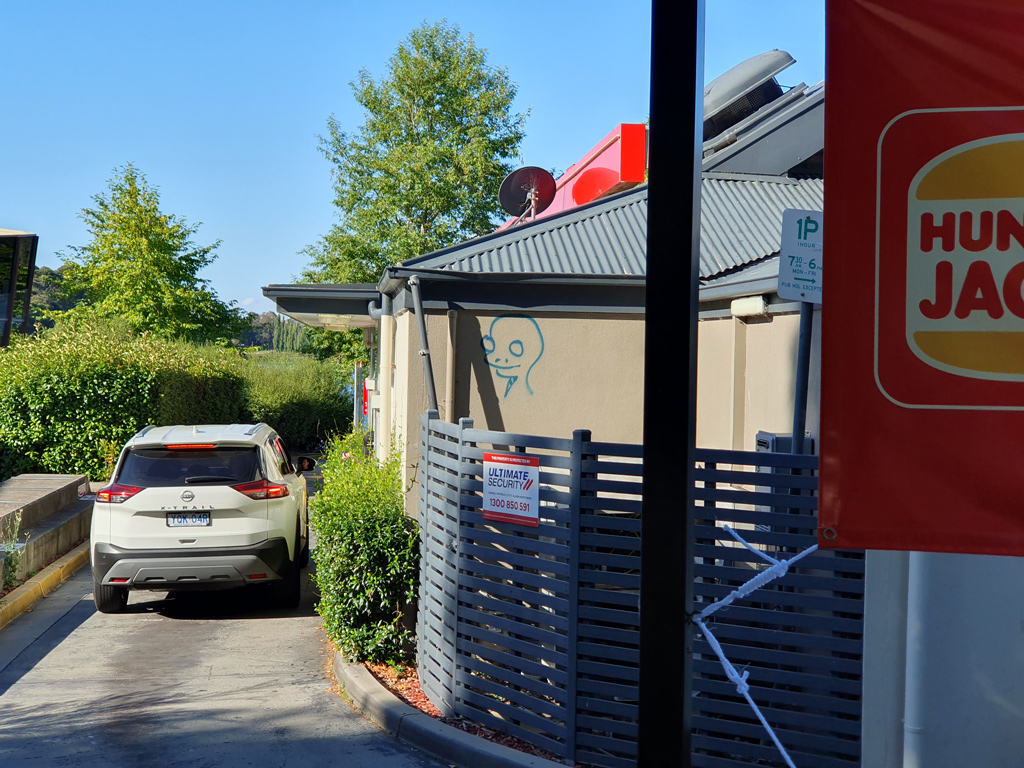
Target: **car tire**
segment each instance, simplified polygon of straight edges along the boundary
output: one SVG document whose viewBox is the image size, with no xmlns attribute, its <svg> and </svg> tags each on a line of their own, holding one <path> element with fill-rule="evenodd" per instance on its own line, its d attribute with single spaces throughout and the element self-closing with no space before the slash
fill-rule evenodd
<svg viewBox="0 0 1024 768">
<path fill-rule="evenodd" d="M 286 610 L 292 610 L 298 606 L 301 598 L 301 584 L 300 580 L 301 574 L 297 563 L 293 562 L 287 564 L 285 572 L 280 580 L 271 583 L 271 596 L 274 607 Z"/>
<path fill-rule="evenodd" d="M 94 602 L 97 610 L 102 613 L 111 614 L 122 613 L 126 608 L 128 601 L 128 589 L 123 587 L 116 587 L 99 583 L 94 579 Z"/>
<path fill-rule="evenodd" d="M 301 547 L 296 556 L 296 565 L 298 569 L 303 569 L 308 566 L 310 558 L 310 544 L 308 530 L 308 522 L 307 524 L 307 535 Z M 302 541 L 299 534 L 299 530 L 297 528 L 296 537 L 296 546 L 298 546 L 298 542 Z"/>
</svg>

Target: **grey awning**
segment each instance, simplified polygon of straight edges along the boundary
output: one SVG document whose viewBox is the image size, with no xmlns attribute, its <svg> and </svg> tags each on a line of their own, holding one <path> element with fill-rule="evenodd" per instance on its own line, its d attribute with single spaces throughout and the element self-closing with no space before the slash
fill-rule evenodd
<svg viewBox="0 0 1024 768">
<path fill-rule="evenodd" d="M 277 284 L 264 287 L 262 294 L 276 303 L 278 312 L 309 326 L 338 330 L 350 328 L 374 328 L 377 322 L 369 315 L 369 304 L 380 299 L 376 284 L 359 284 Z"/>
</svg>

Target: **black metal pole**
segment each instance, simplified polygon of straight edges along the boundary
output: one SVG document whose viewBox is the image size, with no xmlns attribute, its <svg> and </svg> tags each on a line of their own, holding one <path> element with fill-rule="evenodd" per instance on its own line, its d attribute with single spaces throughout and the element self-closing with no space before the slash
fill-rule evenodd
<svg viewBox="0 0 1024 768">
<path fill-rule="evenodd" d="M 644 448 L 642 521 L 638 751 L 640 768 L 685 768 L 691 765 L 690 725 L 693 627 L 688 618 L 693 605 L 692 492 L 696 410 L 696 365 L 702 123 L 704 0 L 653 0 L 650 116 L 644 398 Z M 679 388 L 680 364 L 686 372 L 687 388 Z"/>
<path fill-rule="evenodd" d="M 15 304 L 18 293 L 17 288 L 20 268 L 21 238 L 14 238 L 11 244 L 10 282 L 5 297 L 4 305 L 5 312 L 4 317 L 0 319 L 3 324 L 0 334 L 0 347 L 8 346 L 12 330 Z"/>
<path fill-rule="evenodd" d="M 800 320 L 794 404 L 792 447 L 792 454 L 804 454 L 804 437 L 806 422 L 807 400 L 808 385 L 814 305 L 809 302 L 801 302 Z"/>
</svg>

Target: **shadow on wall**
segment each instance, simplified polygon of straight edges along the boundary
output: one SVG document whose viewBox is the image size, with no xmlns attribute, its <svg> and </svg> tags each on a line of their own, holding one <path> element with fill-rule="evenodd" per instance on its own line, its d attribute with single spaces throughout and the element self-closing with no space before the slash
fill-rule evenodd
<svg viewBox="0 0 1024 768">
<path fill-rule="evenodd" d="M 469 416 L 469 410 L 471 381 L 475 380 L 483 411 L 484 423 L 478 427 L 504 432 L 504 425 L 499 397 L 491 371 L 487 361 L 479 322 L 486 319 L 477 317 L 465 312 L 460 312 L 458 329 L 459 349 L 466 351 L 470 358 L 471 376 L 457 379 L 456 386 L 456 404 L 462 404 L 461 413 L 458 407 L 450 420 L 455 423 L 458 417 Z"/>
</svg>

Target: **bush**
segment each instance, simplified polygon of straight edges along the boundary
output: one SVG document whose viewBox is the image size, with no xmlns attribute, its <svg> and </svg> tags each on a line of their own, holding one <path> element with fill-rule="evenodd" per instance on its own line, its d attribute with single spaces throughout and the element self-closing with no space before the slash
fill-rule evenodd
<svg viewBox="0 0 1024 768">
<path fill-rule="evenodd" d="M 348 659 L 401 664 L 412 657 L 412 633 L 403 626 L 403 609 L 414 601 L 418 579 L 418 526 L 404 513 L 398 453 L 382 464 L 373 455 L 363 456 L 363 434 L 353 433 L 343 438 L 333 437 L 322 465 L 324 485 L 311 501 L 311 522 L 316 531 L 315 578 L 322 598 L 317 608 L 328 636 Z"/>
<path fill-rule="evenodd" d="M 287 353 L 257 353 L 247 357 L 235 349 L 157 338 L 150 334 L 136 335 L 123 325 L 106 320 L 70 320 L 36 337 L 13 336 L 11 346 L 0 350 L 0 480 L 25 472 L 82 473 L 97 481 L 108 477 L 122 445 L 145 425 L 263 423 L 272 426 L 294 450 L 312 449 L 322 444 L 330 433 L 346 431 L 351 423 L 351 398 L 342 392 L 343 372 L 338 363 Z"/>
<path fill-rule="evenodd" d="M 318 361 L 309 356 L 292 353 L 268 352 L 254 354 L 240 364 L 238 370 L 247 382 L 247 407 L 251 421 L 268 423 L 293 450 L 311 450 L 323 444 L 330 434 L 347 432 L 352 422 L 352 404 L 350 395 L 341 391 L 344 375 L 341 366 L 332 361 Z"/>
<path fill-rule="evenodd" d="M 235 370 L 230 356 L 238 357 L 238 352 L 131 334 L 124 326 L 107 322 L 81 321 L 60 325 L 40 337 L 13 337 L 11 346 L 0 351 L 0 479 L 24 472 L 82 473 L 97 481 L 107 477 L 112 459 L 127 439 L 147 424 L 180 424 L 229 423 L 240 421 L 246 413 L 245 382 Z"/>
</svg>

